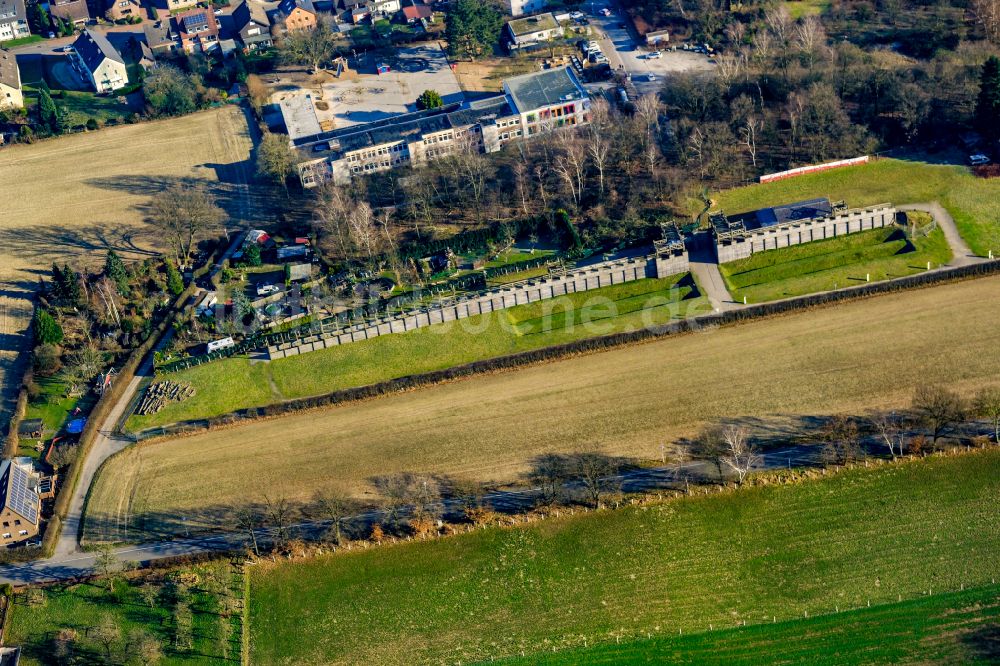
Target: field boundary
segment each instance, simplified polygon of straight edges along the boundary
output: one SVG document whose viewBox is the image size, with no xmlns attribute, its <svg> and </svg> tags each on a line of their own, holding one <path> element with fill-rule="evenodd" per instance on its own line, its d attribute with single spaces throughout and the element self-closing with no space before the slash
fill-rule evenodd
<svg viewBox="0 0 1000 666">
<path fill-rule="evenodd" d="M 404 376 L 395 379 L 304 398 L 299 398 L 260 407 L 245 408 L 209 418 L 189 420 L 126 434 L 136 442 L 152 443 L 160 439 L 195 433 L 337 404 L 356 402 L 476 375 L 524 367 L 586 353 L 590 353 L 693 332 L 758 320 L 837 303 L 863 299 L 879 295 L 1000 274 L 1000 260 L 952 268 L 945 268 L 882 282 L 865 284 L 834 291 L 763 303 L 628 332 L 617 333 L 468 363 L 441 370 Z"/>
</svg>

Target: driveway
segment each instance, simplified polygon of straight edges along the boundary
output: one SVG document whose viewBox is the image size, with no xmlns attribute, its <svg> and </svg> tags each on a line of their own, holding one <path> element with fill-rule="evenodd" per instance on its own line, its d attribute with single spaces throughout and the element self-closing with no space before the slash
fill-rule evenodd
<svg viewBox="0 0 1000 666">
<path fill-rule="evenodd" d="M 589 19 L 592 26 L 604 35 L 598 40 L 613 70 L 627 72 L 632 75 L 632 82 L 640 94 L 656 93 L 661 89 L 663 76 L 671 73 L 697 71 L 712 71 L 715 66 L 704 55 L 682 51 L 662 51 L 660 58 L 652 59 L 646 56 L 654 50 L 638 44 L 637 37 L 629 27 L 630 24 L 621 9 L 614 5 L 595 3 L 584 5 L 592 15 Z M 612 15 L 606 18 L 598 13 L 604 6 L 612 10 Z"/>
</svg>

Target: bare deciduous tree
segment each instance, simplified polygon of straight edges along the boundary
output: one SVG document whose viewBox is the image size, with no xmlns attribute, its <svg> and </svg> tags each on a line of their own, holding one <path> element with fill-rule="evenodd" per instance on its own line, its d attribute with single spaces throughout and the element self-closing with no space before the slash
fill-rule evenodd
<svg viewBox="0 0 1000 666">
<path fill-rule="evenodd" d="M 746 427 L 731 425 L 725 427 L 722 432 L 726 451 L 722 458 L 722 463 L 737 475 L 738 484 L 742 485 L 751 470 L 761 462 L 761 458 L 755 446 L 750 439 L 749 432 Z"/>
<path fill-rule="evenodd" d="M 278 546 L 284 545 L 288 540 L 288 535 L 289 525 L 293 516 L 293 512 L 291 504 L 284 498 L 280 498 L 272 501 L 269 497 L 265 495 L 264 499 L 268 521 L 274 531 L 275 541 Z"/>
<path fill-rule="evenodd" d="M 107 664 L 112 662 L 112 652 L 120 640 L 122 635 L 121 628 L 116 619 L 110 614 L 101 615 L 97 625 L 91 628 L 87 635 L 104 649 L 104 655 Z"/>
<path fill-rule="evenodd" d="M 860 444 L 860 433 L 857 423 L 847 415 L 835 415 L 826 422 L 821 430 L 821 436 L 823 443 L 822 458 L 829 463 L 836 464 L 855 461 L 862 456 L 862 450 Z"/>
<path fill-rule="evenodd" d="M 905 440 L 905 430 L 903 427 L 902 420 L 894 413 L 883 413 L 877 415 L 870 420 L 879 438 L 887 448 L 891 457 L 895 460 L 898 456 L 903 454 L 903 448 Z"/>
<path fill-rule="evenodd" d="M 989 387 L 981 390 L 977 395 L 975 401 L 975 412 L 979 417 L 988 419 L 993 430 L 994 437 L 994 441 L 1000 444 L 1000 387 Z"/>
<path fill-rule="evenodd" d="M 186 265 L 195 242 L 205 231 L 223 224 L 226 219 L 226 213 L 217 206 L 212 196 L 200 186 L 187 184 L 172 186 L 152 198 L 149 207 L 149 223 L 174 243 L 177 263 Z"/>
<path fill-rule="evenodd" d="M 743 125 L 739 129 L 742 143 L 746 148 L 751 157 L 753 166 L 756 168 L 757 164 L 756 160 L 757 152 L 757 140 L 758 134 L 762 126 L 762 121 L 751 116 L 746 118 Z"/>
<path fill-rule="evenodd" d="M 983 28 L 984 32 L 989 40 L 995 43 L 1000 42 L 1000 0 L 970 0 L 969 8 L 976 22 Z"/>
<path fill-rule="evenodd" d="M 582 197 L 585 184 L 586 166 L 586 149 L 578 137 L 573 133 L 568 131 L 559 133 L 559 142 L 560 154 L 559 158 L 553 166 L 554 171 L 566 186 L 575 206 L 579 207 Z"/>
<path fill-rule="evenodd" d="M 618 476 L 623 464 L 621 460 L 601 453 L 593 452 L 583 452 L 568 457 L 567 467 L 570 474 L 581 482 L 585 493 L 595 508 L 601 508 L 601 498 L 608 493 L 615 492 L 621 485 L 621 480 Z"/>
<path fill-rule="evenodd" d="M 539 504 L 543 506 L 551 506 L 559 502 L 564 494 L 564 484 L 567 479 L 568 472 L 565 460 L 557 454 L 544 454 L 535 458 L 528 476 L 529 480 L 539 488 Z"/>
<path fill-rule="evenodd" d="M 102 544 L 98 549 L 94 564 L 94 570 L 107 579 L 109 587 L 109 591 L 114 592 L 114 574 L 121 570 L 121 562 L 110 544 Z"/>
<path fill-rule="evenodd" d="M 703 429 L 695 438 L 692 443 L 691 454 L 697 458 L 708 461 L 716 466 L 720 482 L 723 480 L 723 456 L 727 454 L 727 449 L 721 426 L 711 426 Z"/>
<path fill-rule="evenodd" d="M 319 519 L 330 521 L 329 533 L 334 544 L 340 544 L 342 540 L 342 530 L 345 521 L 357 507 L 356 503 L 347 497 L 337 493 L 317 491 L 314 496 L 309 511 L 311 515 Z"/>
<path fill-rule="evenodd" d="M 261 514 L 255 507 L 249 506 L 237 509 L 235 515 L 237 524 L 240 529 L 246 532 L 252 544 L 254 553 L 258 558 L 260 555 L 257 537 L 257 530 L 262 526 L 263 522 Z"/>
<path fill-rule="evenodd" d="M 924 385 L 917 388 L 913 401 L 913 408 L 921 422 L 928 430 L 932 439 L 932 444 L 936 446 L 939 438 L 951 430 L 955 425 L 964 420 L 967 410 L 965 402 L 958 394 L 941 386 L 933 385 Z"/>
</svg>

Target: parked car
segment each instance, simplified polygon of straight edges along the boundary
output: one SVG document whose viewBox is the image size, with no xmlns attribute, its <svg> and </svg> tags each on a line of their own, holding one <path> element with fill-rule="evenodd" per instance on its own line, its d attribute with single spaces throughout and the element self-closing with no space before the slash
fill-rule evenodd
<svg viewBox="0 0 1000 666">
<path fill-rule="evenodd" d="M 982 154 L 974 154 L 969 156 L 968 161 L 971 166 L 980 166 L 985 165 L 990 163 L 992 161 L 986 155 Z"/>
<path fill-rule="evenodd" d="M 572 11 L 569 15 L 571 19 L 576 20 L 584 18 L 586 16 L 582 13 L 584 12 L 576 11 Z"/>
<path fill-rule="evenodd" d="M 269 284 L 262 284 L 257 287 L 256 292 L 258 296 L 263 296 L 279 292 L 279 288 L 277 285 Z"/>
<path fill-rule="evenodd" d="M 658 80 L 658 78 L 655 73 L 650 72 L 647 76 L 647 81 L 653 82 Z"/>
<path fill-rule="evenodd" d="M 605 17 L 609 17 L 613 14 L 609 8 L 602 8 L 599 13 L 603 16 Z"/>
<path fill-rule="evenodd" d="M 650 52 L 647 56 L 646 55 L 647 59 L 658 59 L 662 58 L 662 52 L 658 50 L 656 51 Z"/>
</svg>

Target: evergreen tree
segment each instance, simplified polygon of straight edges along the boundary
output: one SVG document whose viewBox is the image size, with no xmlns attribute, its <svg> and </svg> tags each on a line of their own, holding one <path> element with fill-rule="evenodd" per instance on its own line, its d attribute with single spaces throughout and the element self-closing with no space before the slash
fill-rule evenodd
<svg viewBox="0 0 1000 666">
<path fill-rule="evenodd" d="M 67 305 L 75 307 L 79 305 L 82 301 L 82 291 L 80 286 L 79 277 L 68 265 L 64 264 L 62 271 L 62 287 L 63 299 Z"/>
<path fill-rule="evenodd" d="M 41 88 L 39 91 L 38 116 L 38 124 L 41 129 L 47 133 L 52 134 L 56 134 L 60 132 L 60 126 L 58 110 L 47 89 Z"/>
<path fill-rule="evenodd" d="M 124 296 L 128 294 L 128 284 L 129 276 L 125 264 L 113 249 L 108 251 L 104 268 L 104 274 L 115 283 L 120 294 Z"/>
<path fill-rule="evenodd" d="M 65 279 L 62 271 L 58 265 L 54 262 L 52 265 L 52 293 L 57 300 L 65 300 Z"/>
<path fill-rule="evenodd" d="M 485 55 L 490 55 L 498 42 L 503 25 L 503 18 L 499 8 L 488 0 L 457 0 L 450 7 L 446 17 L 446 32 L 449 54 L 472 59 Z"/>
<path fill-rule="evenodd" d="M 183 279 L 180 273 L 172 261 L 168 260 L 165 262 L 167 278 L 167 285 L 169 292 L 175 296 L 180 295 L 184 289 Z"/>
<path fill-rule="evenodd" d="M 977 129 L 985 136 L 991 138 L 1000 137 L 1000 88 L 1000 59 L 996 56 L 990 56 L 983 65 L 981 76 L 981 86 L 977 103 L 975 121 Z"/>
<path fill-rule="evenodd" d="M 36 309 L 33 320 L 34 334 L 36 345 L 56 345 L 62 342 L 64 335 L 60 325 L 49 313 L 41 309 Z"/>
</svg>

